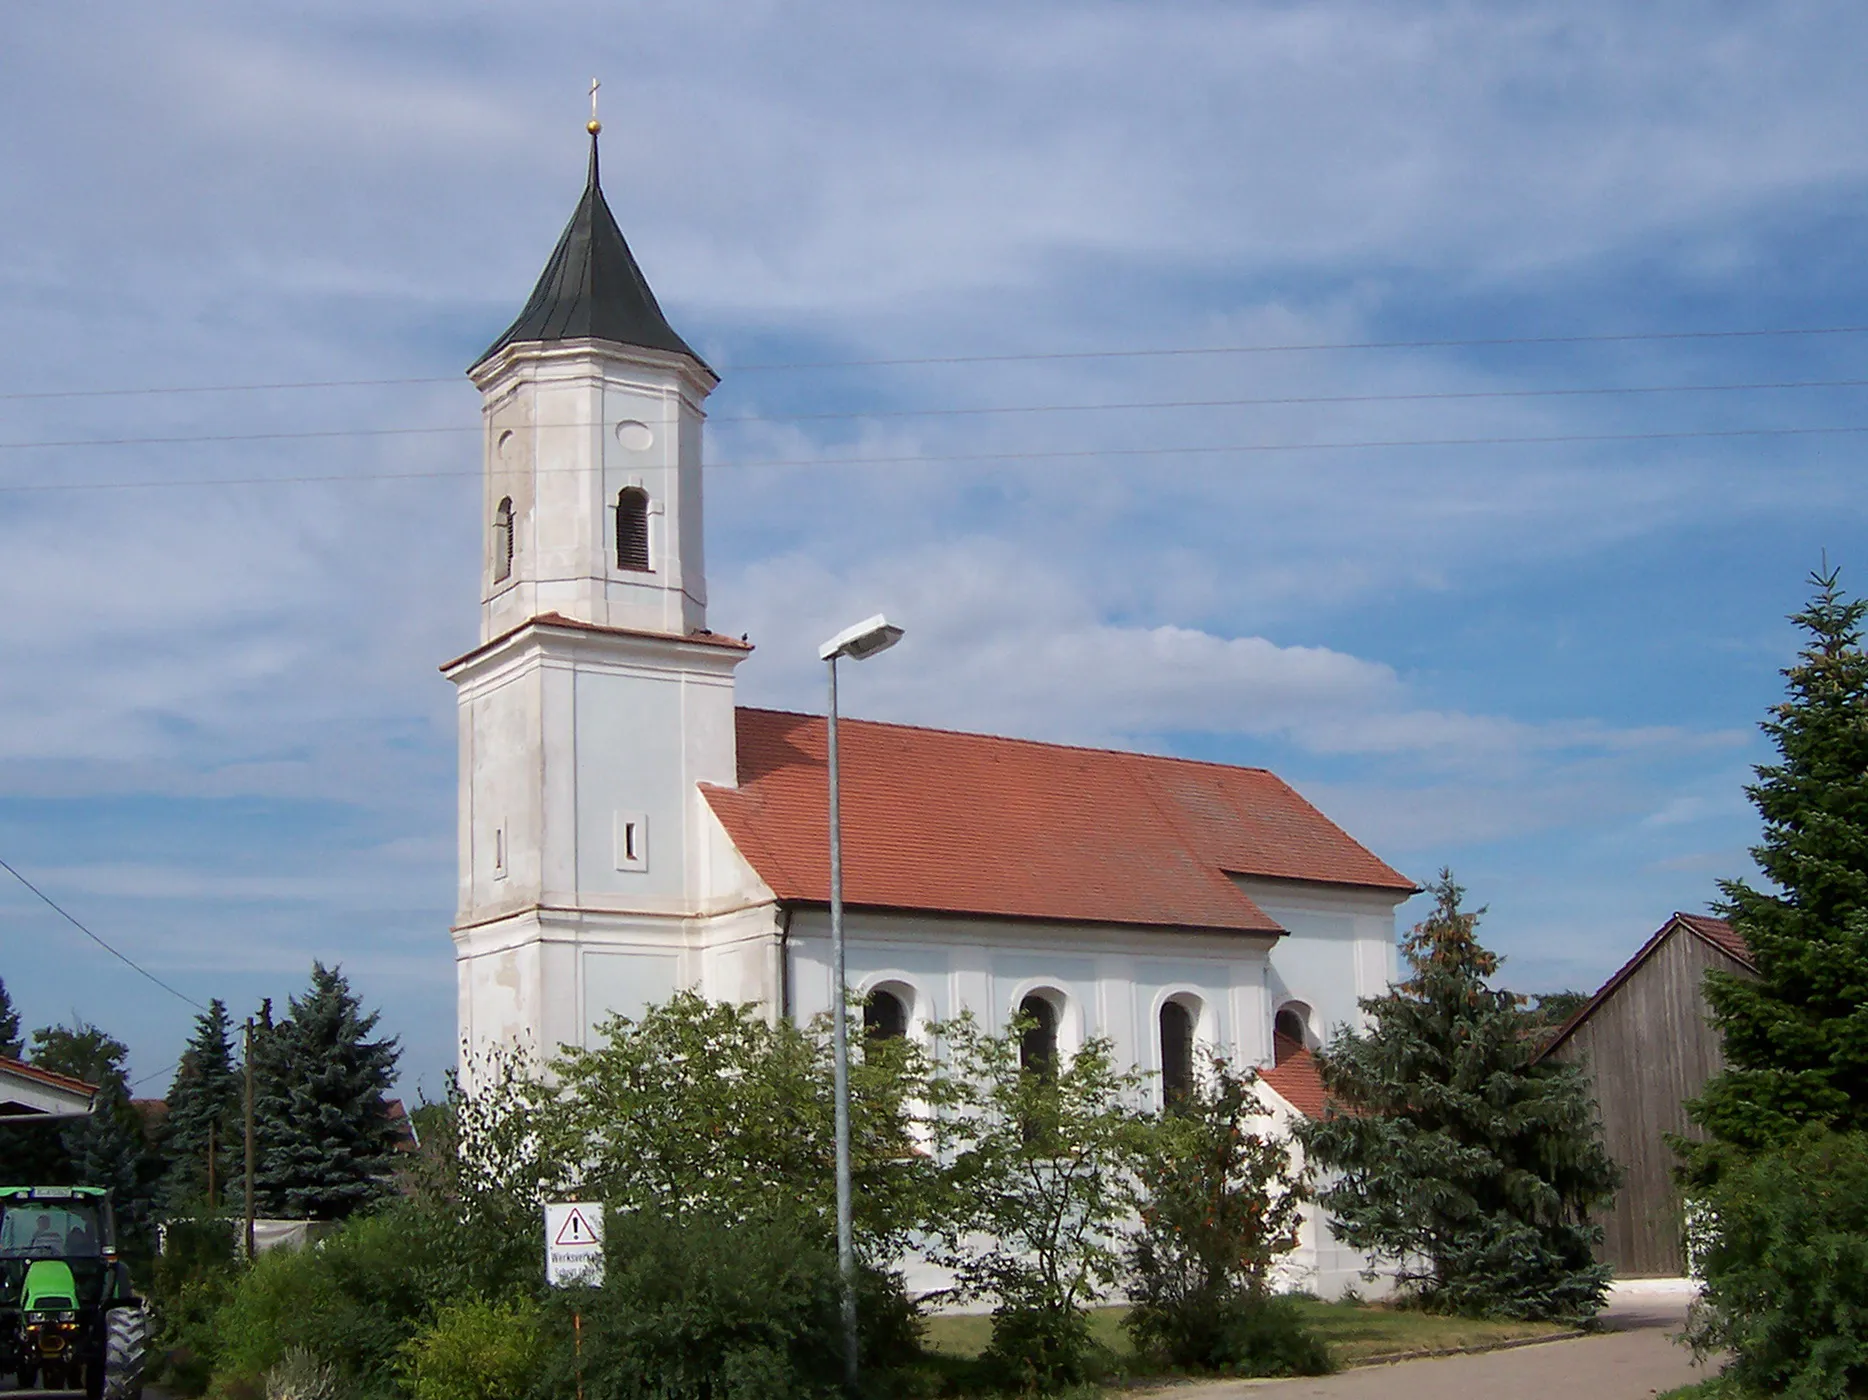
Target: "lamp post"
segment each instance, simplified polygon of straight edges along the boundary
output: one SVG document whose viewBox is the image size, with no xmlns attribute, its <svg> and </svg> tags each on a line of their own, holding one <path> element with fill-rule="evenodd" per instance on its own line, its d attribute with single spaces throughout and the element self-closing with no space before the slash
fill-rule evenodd
<svg viewBox="0 0 1868 1400">
<path fill-rule="evenodd" d="M 853 1234 L 848 1063 L 847 990 L 845 968 L 839 782 L 837 663 L 840 657 L 863 660 L 893 646 L 904 633 L 879 614 L 844 630 L 821 645 L 819 652 L 828 669 L 828 715 L 827 728 L 830 913 L 832 950 L 834 1119 L 837 1251 L 841 1285 L 841 1301 L 847 1379 L 854 1386 L 858 1371 L 858 1355 Z"/>
</svg>

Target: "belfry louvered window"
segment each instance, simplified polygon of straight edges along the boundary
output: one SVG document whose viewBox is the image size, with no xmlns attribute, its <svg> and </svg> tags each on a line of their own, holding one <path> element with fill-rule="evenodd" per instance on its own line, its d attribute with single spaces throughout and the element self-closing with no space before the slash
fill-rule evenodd
<svg viewBox="0 0 1868 1400">
<path fill-rule="evenodd" d="M 492 550 L 493 578 L 495 582 L 503 582 L 511 576 L 514 556 L 514 515 L 512 499 L 508 497 L 501 500 L 495 512 L 493 525 Z"/>
<path fill-rule="evenodd" d="M 627 487 L 619 492 L 615 512 L 616 558 L 619 570 L 649 572 L 651 568 L 649 541 L 649 502 L 647 493 L 638 487 Z"/>
</svg>

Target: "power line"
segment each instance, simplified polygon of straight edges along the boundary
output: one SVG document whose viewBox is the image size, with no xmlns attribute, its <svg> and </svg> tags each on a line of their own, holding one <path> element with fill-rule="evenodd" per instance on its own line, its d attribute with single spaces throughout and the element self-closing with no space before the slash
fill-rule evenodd
<svg viewBox="0 0 1868 1400">
<path fill-rule="evenodd" d="M 164 1068 L 144 1075 L 134 1080 L 130 1081 L 127 1087 L 133 1089 L 152 1080 L 166 1075 L 173 1076 L 181 1067 L 182 1061 L 178 1059 Z"/>
<path fill-rule="evenodd" d="M 1319 342 L 1211 347 L 1017 353 L 982 355 L 756 364 L 729 367 L 735 372 L 798 370 L 868 367 L 926 366 L 1031 361 L 1086 360 L 1214 355 L 1522 346 L 1850 335 L 1868 333 L 1868 326 L 1840 326 L 1834 327 L 1608 333 L 1555 336 L 1519 336 L 1344 342 Z"/>
<path fill-rule="evenodd" d="M 1832 389 L 1868 387 L 1868 378 L 1822 380 L 1767 381 L 1635 386 L 1590 386 L 1547 389 L 1436 391 L 1354 395 L 1295 395 L 1129 402 L 833 411 L 789 414 L 724 415 L 709 419 L 714 425 L 908 419 L 1274 406 L 1336 406 L 1366 404 L 1473 401 Z M 272 441 L 310 441 L 343 438 L 481 434 L 484 424 L 132 436 L 128 437 L 0 441 L 0 451 Z M 533 425 L 540 430 L 583 430 L 605 426 L 594 422 Z"/>
<path fill-rule="evenodd" d="M 1609 396 L 1868 387 L 1868 378 L 1827 380 L 1771 381 L 1643 386 L 1617 386 L 1506 390 L 1422 391 L 1390 394 L 1274 396 L 1235 398 L 921 409 L 894 409 L 782 414 L 757 414 L 710 417 L 709 423 L 797 422 L 1148 410 L 1173 410 L 1230 407 L 1325 405 Z"/>
<path fill-rule="evenodd" d="M 1440 447 L 1503 446 L 1858 435 L 1868 432 L 1868 425 L 1659 431 L 1650 432 L 1383 439 L 1317 442 L 1121 447 L 951 454 L 916 454 L 762 459 L 708 463 L 708 470 L 872 466 L 1183 456 L 1246 455 Z M 49 493 L 258 485 L 353 483 L 462 479 L 482 475 L 478 467 L 424 471 L 369 473 L 330 473 L 251 477 L 222 477 L 110 482 L 51 482 L 0 486 L 0 494 Z M 541 467 L 542 472 L 597 472 L 603 468 Z"/>
<path fill-rule="evenodd" d="M 199 1010 L 205 1012 L 209 1009 L 175 988 L 142 966 L 95 933 L 9 864 L 0 858 L 0 870 L 4 870 L 50 908 L 87 937 L 152 983 Z"/>
<path fill-rule="evenodd" d="M 1548 336 L 1513 336 L 1146 348 L 752 363 L 722 366 L 727 373 L 816 371 L 829 369 L 906 367 L 1025 362 L 1240 355 L 1251 354 L 1535 346 L 1839 336 L 1868 334 L 1868 325 L 1607 333 Z M 124 387 L 6 392 L 0 401 L 96 397 L 124 397 L 322 389 L 460 383 L 464 375 L 410 377 L 335 379 L 196 385 Z"/>
</svg>

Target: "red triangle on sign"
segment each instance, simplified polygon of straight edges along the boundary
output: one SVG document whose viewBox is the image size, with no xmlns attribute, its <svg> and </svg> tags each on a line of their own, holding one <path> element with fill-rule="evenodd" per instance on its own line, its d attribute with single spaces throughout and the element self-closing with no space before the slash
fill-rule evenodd
<svg viewBox="0 0 1868 1400">
<path fill-rule="evenodd" d="M 555 1243 L 559 1245 L 579 1245 L 596 1243 L 596 1236 L 579 1210 L 573 1209 L 566 1218 L 556 1236 Z"/>
</svg>

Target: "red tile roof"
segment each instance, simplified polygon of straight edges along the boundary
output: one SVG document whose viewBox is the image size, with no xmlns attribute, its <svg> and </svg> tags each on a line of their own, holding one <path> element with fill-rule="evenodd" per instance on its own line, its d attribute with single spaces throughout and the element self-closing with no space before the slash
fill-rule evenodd
<svg viewBox="0 0 1868 1400">
<path fill-rule="evenodd" d="M 1238 874 L 1413 892 L 1414 884 L 1363 848 L 1272 774 L 1264 770 L 845 719 L 839 725 L 845 897 L 852 905 L 999 916 L 1275 934 L 1282 931 L 1229 877 Z M 739 788 L 705 787 L 706 798 L 739 850 L 780 900 L 822 904 L 828 900 L 826 722 L 819 716 L 742 708 L 737 711 Z"/>
<path fill-rule="evenodd" d="M 0 1071 L 43 1083 L 51 1087 L 79 1094 L 94 1095 L 99 1091 L 97 1086 L 73 1077 L 41 1068 L 24 1062 L 0 1057 Z"/>
<path fill-rule="evenodd" d="M 1755 969 L 1753 958 L 1741 935 L 1727 921 L 1711 917 L 1675 912 L 1599 990 L 1552 1035 L 1549 1041 L 1537 1054 L 1540 1059 L 1549 1056 L 1623 984 L 1672 933 L 1680 928 L 1710 944 L 1748 969 Z"/>
<path fill-rule="evenodd" d="M 1297 1111 L 1307 1117 L 1320 1118 L 1324 1116 L 1327 1104 L 1325 1087 L 1312 1052 L 1303 1046 L 1281 1046 L 1279 1062 L 1273 1066 L 1259 1069 L 1259 1077 Z"/>
</svg>

